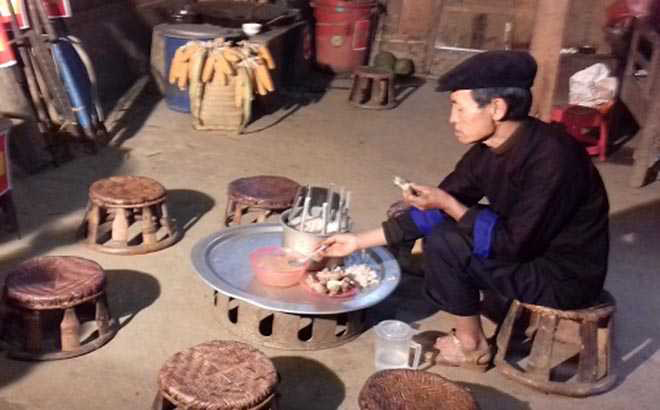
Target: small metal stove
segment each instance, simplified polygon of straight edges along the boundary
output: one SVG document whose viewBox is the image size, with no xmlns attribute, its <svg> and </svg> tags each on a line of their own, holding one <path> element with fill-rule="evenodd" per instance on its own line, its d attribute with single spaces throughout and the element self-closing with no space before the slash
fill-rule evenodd
<svg viewBox="0 0 660 410">
<path fill-rule="evenodd" d="M 196 244 L 192 252 L 192 261 L 197 271 L 205 282 L 216 291 L 214 304 L 220 323 L 238 336 L 269 347 L 291 350 L 316 350 L 337 346 L 356 338 L 364 330 L 367 309 L 383 300 L 394 291 L 400 280 L 400 270 L 396 261 L 388 251 L 381 247 L 376 247 L 355 253 L 346 258 L 345 265 L 367 264 L 379 274 L 381 280 L 378 285 L 363 290 L 355 296 L 344 299 L 312 294 L 298 286 L 287 288 L 274 288 L 261 285 L 254 277 L 248 257 L 256 249 L 271 246 L 281 246 L 283 242 L 283 226 L 279 224 L 256 224 L 230 228 L 212 235 Z"/>
</svg>

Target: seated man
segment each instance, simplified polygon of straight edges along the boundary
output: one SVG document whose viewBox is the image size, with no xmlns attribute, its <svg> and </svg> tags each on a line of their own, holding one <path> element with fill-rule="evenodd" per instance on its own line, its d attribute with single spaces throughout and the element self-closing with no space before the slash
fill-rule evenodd
<svg viewBox="0 0 660 410">
<path fill-rule="evenodd" d="M 492 357 L 492 351 L 483 332 L 479 314 L 480 290 L 491 290 L 504 298 L 561 309 L 574 309 L 591 305 L 601 293 L 606 273 L 609 243 L 608 222 L 609 204 L 602 180 L 582 146 L 560 129 L 528 116 L 531 105 L 531 88 L 537 67 L 533 58 L 525 52 L 493 51 L 479 54 L 465 61 L 440 79 L 439 91 L 450 91 L 452 108 L 449 121 L 459 142 L 473 145 L 437 188 L 414 184 L 403 194 L 404 200 L 412 206 L 408 211 L 384 222 L 381 228 L 357 234 L 340 234 L 326 240 L 325 256 L 344 256 L 357 250 L 379 245 L 391 245 L 424 237 L 424 264 L 427 295 L 455 318 L 455 329 L 452 334 L 438 338 L 436 345 L 439 364 L 485 369 Z M 488 205 L 478 203 L 485 198 Z"/>
</svg>

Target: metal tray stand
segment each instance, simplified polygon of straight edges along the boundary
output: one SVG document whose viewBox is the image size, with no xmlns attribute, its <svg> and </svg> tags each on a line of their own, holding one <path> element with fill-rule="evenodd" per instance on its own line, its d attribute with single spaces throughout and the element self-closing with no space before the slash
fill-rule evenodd
<svg viewBox="0 0 660 410">
<path fill-rule="evenodd" d="M 256 224 L 229 228 L 205 238 L 196 244 L 192 252 L 193 265 L 204 281 L 216 291 L 215 303 L 219 321 L 238 336 L 275 348 L 298 350 L 311 350 L 327 348 L 342 344 L 358 336 L 364 328 L 366 317 L 366 309 L 383 300 L 395 289 L 400 280 L 400 270 L 396 261 L 388 251 L 381 247 L 377 247 L 355 253 L 346 258 L 345 265 L 368 264 L 380 275 L 381 283 L 371 288 L 364 289 L 354 296 L 346 299 L 326 297 L 312 294 L 298 286 L 287 288 L 273 288 L 262 285 L 254 279 L 248 256 L 257 248 L 282 245 L 282 227 L 278 224 Z"/>
</svg>

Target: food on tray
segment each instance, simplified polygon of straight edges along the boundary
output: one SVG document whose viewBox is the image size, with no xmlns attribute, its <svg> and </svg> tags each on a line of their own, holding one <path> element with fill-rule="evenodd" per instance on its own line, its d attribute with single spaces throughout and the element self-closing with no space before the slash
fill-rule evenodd
<svg viewBox="0 0 660 410">
<path fill-rule="evenodd" d="M 393 183 L 404 191 L 408 191 L 413 195 L 418 196 L 419 193 L 412 187 L 412 183 L 406 179 L 398 176 L 394 176 L 393 179 Z"/>
<path fill-rule="evenodd" d="M 318 294 L 336 297 L 349 296 L 362 289 L 378 284 L 380 281 L 378 274 L 366 264 L 361 264 L 345 267 L 336 267 L 333 269 L 326 268 L 318 272 L 310 272 L 305 279 L 305 285 Z"/>
</svg>

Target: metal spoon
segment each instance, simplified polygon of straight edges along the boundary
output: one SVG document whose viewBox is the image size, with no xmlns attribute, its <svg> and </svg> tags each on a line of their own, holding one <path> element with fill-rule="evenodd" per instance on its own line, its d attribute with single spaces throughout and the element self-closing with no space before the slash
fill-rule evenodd
<svg viewBox="0 0 660 410">
<path fill-rule="evenodd" d="M 302 258 L 293 260 L 293 259 L 288 261 L 289 266 L 302 266 L 309 262 L 312 258 L 325 250 L 330 246 L 328 245 L 322 245 L 310 254 Z"/>
</svg>

